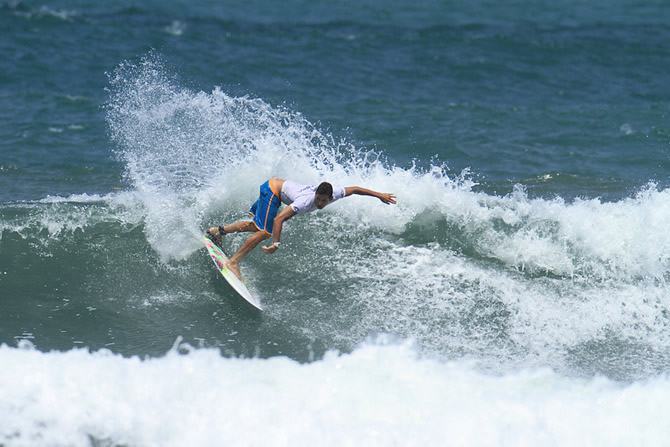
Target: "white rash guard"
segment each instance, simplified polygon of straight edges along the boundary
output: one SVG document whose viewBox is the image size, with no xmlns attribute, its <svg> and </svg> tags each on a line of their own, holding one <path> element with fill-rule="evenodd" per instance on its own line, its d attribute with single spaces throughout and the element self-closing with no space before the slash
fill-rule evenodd
<svg viewBox="0 0 670 447">
<path fill-rule="evenodd" d="M 296 214 L 301 214 L 311 212 L 317 209 L 315 203 L 315 195 L 318 185 L 303 185 L 289 180 L 285 180 L 281 190 L 281 197 L 282 202 L 291 207 Z M 345 188 L 340 186 L 333 185 L 333 198 L 330 203 L 345 197 Z"/>
</svg>

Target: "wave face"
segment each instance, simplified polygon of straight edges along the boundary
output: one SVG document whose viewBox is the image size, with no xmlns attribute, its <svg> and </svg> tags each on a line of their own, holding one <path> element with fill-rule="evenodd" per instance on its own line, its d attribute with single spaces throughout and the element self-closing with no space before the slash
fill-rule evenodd
<svg viewBox="0 0 670 447">
<path fill-rule="evenodd" d="M 431 351 L 490 359 L 565 367 L 567 363 L 597 364 L 613 345 L 632 355 L 615 360 L 618 372 L 640 369 L 639 348 L 652 353 L 640 370 L 658 368 L 668 357 L 667 275 L 670 267 L 670 238 L 663 223 L 670 220 L 670 191 L 648 186 L 633 197 L 610 203 L 593 200 L 530 199 L 521 187 L 503 197 L 476 191 L 467 171 L 454 177 L 441 164 L 425 169 L 397 167 L 376 154 L 333 139 L 297 113 L 248 97 L 230 97 L 217 88 L 210 93 L 188 91 L 168 76 L 159 62 L 150 57 L 138 65 L 122 65 L 112 78 L 112 96 L 108 109 L 110 128 L 144 211 L 144 230 L 148 243 L 165 260 L 187 260 L 200 246 L 191 238 L 211 223 L 235 220 L 256 197 L 258 185 L 273 174 L 315 183 L 325 179 L 343 185 L 359 184 L 398 195 L 399 206 L 387 206 L 358 196 L 336 204 L 324 212 L 293 220 L 285 233 L 286 249 L 280 256 L 252 256 L 246 270 L 278 317 L 307 323 L 311 337 L 352 345 L 375 331 L 416 338 Z"/>
<path fill-rule="evenodd" d="M 450 443 L 478 446 L 506 445 L 581 444 L 593 446 L 664 445 L 670 434 L 668 424 L 652 423 L 670 410 L 670 381 L 665 377 L 625 386 L 600 378 L 588 380 L 566 378 L 548 370 L 520 371 L 500 376 L 482 374 L 466 363 L 420 359 L 408 345 L 365 345 L 346 355 L 330 352 L 321 360 L 305 365 L 281 356 L 266 360 L 225 358 L 217 350 L 180 347 L 157 359 L 124 358 L 106 351 L 91 352 L 84 350 L 42 353 L 25 346 L 23 350 L 4 346 L 0 346 L 0 394 L 5 397 L 0 402 L 0 442 L 4 445 L 60 446 L 185 445 L 374 445 L 432 445 Z M 63 408 L 65 401 L 78 403 Z"/>
<path fill-rule="evenodd" d="M 111 76 L 110 99 L 106 107 L 109 128 L 130 189 L 102 195 L 78 195 L 4 204 L 1 209 L 2 243 L 13 262 L 2 267 L 5 290 L 19 291 L 47 310 L 37 323 L 8 321 L 5 331 L 17 338 L 34 338 L 39 347 L 66 349 L 78 343 L 128 354 L 159 354 L 180 334 L 192 343 L 217 346 L 230 354 L 260 356 L 286 355 L 303 362 L 332 348 L 348 351 L 372 334 L 384 333 L 415 340 L 420 350 L 442 358 L 469 358 L 485 369 L 508 370 L 520 367 L 547 367 L 571 375 L 603 374 L 615 379 L 633 380 L 663 373 L 670 358 L 670 330 L 667 276 L 670 266 L 670 237 L 663 226 L 670 218 L 670 191 L 650 184 L 631 197 L 611 202 L 592 199 L 530 198 L 521 186 L 504 196 L 482 192 L 467 171 L 455 176 L 438 162 L 424 169 L 394 165 L 377 152 L 360 149 L 321 130 L 299 114 L 252 97 L 231 97 L 218 88 L 207 94 L 183 88 L 154 55 L 137 64 L 123 64 Z M 243 218 L 261 183 L 273 174 L 315 184 L 322 180 L 345 185 L 357 184 L 398 194 L 398 206 L 386 206 L 371 198 L 353 197 L 287 224 L 281 251 L 270 257 L 254 251 L 244 263 L 243 273 L 268 310 L 258 317 L 237 301 L 211 268 L 197 237 L 207 226 Z M 81 327 L 76 323 L 83 314 L 94 319 L 97 328 Z M 239 246 L 244 236 L 234 235 L 225 242 L 229 251 Z M 30 273 L 45 271 L 37 282 Z"/>
</svg>

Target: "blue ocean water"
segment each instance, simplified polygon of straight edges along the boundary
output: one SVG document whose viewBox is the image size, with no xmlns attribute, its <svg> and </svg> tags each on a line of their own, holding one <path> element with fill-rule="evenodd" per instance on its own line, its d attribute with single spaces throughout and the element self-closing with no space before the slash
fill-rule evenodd
<svg viewBox="0 0 670 447">
<path fill-rule="evenodd" d="M 471 445 L 570 444 L 576 435 L 587 445 L 664 445 L 670 424 L 648 422 L 667 407 L 670 328 L 669 146 L 670 9 L 663 1 L 370 1 L 308 2 L 64 1 L 0 1 L 0 364 L 0 445 L 213 445 L 224 439 L 236 444 L 434 444 L 446 437 Z M 205 227 L 242 218 L 262 182 L 273 174 L 309 184 L 323 180 L 396 193 L 397 207 L 357 196 L 286 224 L 281 250 L 270 257 L 254 251 L 242 266 L 244 276 L 263 302 L 263 314 L 244 306 L 215 272 L 197 239 Z M 246 411 L 268 421 L 267 430 L 243 430 Z M 231 398 L 242 401 L 257 393 L 241 413 L 219 402 Z M 557 425 L 567 408 L 584 415 Z M 227 239 L 226 248 L 233 251 L 244 239 L 238 234 Z M 625 402 L 607 414 L 597 402 Z M 173 429 L 184 416 L 187 430 Z"/>
</svg>

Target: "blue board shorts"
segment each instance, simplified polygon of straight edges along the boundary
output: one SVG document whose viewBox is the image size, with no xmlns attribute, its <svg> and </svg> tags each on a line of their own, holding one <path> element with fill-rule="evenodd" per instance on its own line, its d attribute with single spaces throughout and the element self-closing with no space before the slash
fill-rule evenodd
<svg viewBox="0 0 670 447">
<path fill-rule="evenodd" d="M 249 211 L 253 218 L 253 222 L 259 230 L 272 234 L 273 223 L 281 205 L 280 198 L 274 194 L 269 185 L 269 181 L 267 181 L 260 186 L 260 192 L 259 197 L 251 207 Z"/>
</svg>

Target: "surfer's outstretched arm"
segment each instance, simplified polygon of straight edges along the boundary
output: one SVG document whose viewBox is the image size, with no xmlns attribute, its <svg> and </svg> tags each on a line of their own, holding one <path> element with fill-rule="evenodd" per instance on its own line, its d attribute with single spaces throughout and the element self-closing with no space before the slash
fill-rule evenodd
<svg viewBox="0 0 670 447">
<path fill-rule="evenodd" d="M 394 194 L 390 193 L 384 193 L 357 186 L 349 186 L 345 188 L 345 197 L 354 194 L 359 195 L 363 195 L 375 197 L 387 204 L 396 204 L 396 198 Z"/>
<path fill-rule="evenodd" d="M 283 222 L 291 218 L 296 214 L 291 206 L 286 206 L 275 218 L 273 222 L 272 234 L 273 238 L 273 243 L 268 246 L 263 246 L 262 249 L 265 253 L 270 254 L 277 250 L 279 246 Z"/>
</svg>

